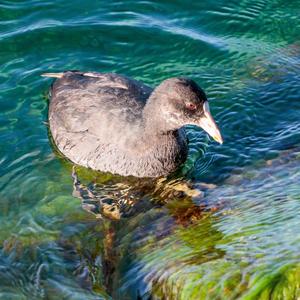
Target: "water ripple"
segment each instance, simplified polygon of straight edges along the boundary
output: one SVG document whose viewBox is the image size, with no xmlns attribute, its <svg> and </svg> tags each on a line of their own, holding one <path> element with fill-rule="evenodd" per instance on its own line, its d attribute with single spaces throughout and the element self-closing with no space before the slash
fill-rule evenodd
<svg viewBox="0 0 300 300">
<path fill-rule="evenodd" d="M 300 57 L 298 16 L 299 6 L 297 2 L 237 0 L 226 3 L 222 1 L 122 1 L 101 3 L 94 1 L 11 1 L 3 0 L 0 4 L 0 108 L 0 191 L 1 205 L 0 298 L 47 298 L 54 294 L 60 299 L 71 296 L 75 299 L 133 299 L 137 298 L 206 299 L 247 297 L 257 299 L 262 295 L 290 299 L 299 292 L 299 229 L 299 156 L 300 134 L 299 77 Z M 205 89 L 211 104 L 211 109 L 222 131 L 225 142 L 222 146 L 216 145 L 202 131 L 191 127 L 187 128 L 190 144 L 188 161 L 174 177 L 157 181 L 137 180 L 80 170 L 81 192 L 92 190 L 94 198 L 80 200 L 72 196 L 71 165 L 52 150 L 47 125 L 43 123 L 47 118 L 47 94 L 50 82 L 39 75 L 47 71 L 61 71 L 75 69 L 123 73 L 155 86 L 163 79 L 173 76 L 190 76 Z M 82 200 L 93 204 L 100 199 L 106 204 L 130 203 L 118 221 L 100 220 L 82 210 Z"/>
</svg>

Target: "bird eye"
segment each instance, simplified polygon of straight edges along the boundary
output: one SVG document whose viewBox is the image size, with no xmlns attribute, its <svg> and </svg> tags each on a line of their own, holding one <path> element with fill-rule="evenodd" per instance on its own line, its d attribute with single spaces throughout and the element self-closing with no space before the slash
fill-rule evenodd
<svg viewBox="0 0 300 300">
<path fill-rule="evenodd" d="M 197 108 L 196 104 L 192 103 L 187 103 L 186 106 L 187 109 L 191 111 L 195 111 Z"/>
</svg>

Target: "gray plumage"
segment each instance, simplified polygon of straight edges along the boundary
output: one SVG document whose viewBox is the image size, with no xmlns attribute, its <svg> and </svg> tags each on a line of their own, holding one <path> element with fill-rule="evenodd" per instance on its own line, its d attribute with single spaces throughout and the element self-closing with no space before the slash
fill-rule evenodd
<svg viewBox="0 0 300 300">
<path fill-rule="evenodd" d="M 187 152 L 187 142 L 182 126 L 191 124 L 203 114 L 202 105 L 206 99 L 204 92 L 192 80 L 181 78 L 173 78 L 165 80 L 155 90 L 140 82 L 120 75 L 109 73 L 85 73 L 74 71 L 70 71 L 62 73 L 49 73 L 44 76 L 59 78 L 52 84 L 49 111 L 49 120 L 50 128 L 54 141 L 60 152 L 76 164 L 97 170 L 110 172 L 126 176 L 131 175 L 139 177 L 156 177 L 169 174 L 174 171 L 186 160 Z M 191 103 L 196 106 L 197 110 L 187 107 Z"/>
</svg>

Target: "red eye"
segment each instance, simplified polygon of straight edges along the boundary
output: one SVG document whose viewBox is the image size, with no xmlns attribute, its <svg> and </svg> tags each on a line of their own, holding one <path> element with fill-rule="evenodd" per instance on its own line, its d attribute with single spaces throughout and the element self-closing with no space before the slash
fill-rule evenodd
<svg viewBox="0 0 300 300">
<path fill-rule="evenodd" d="M 187 109 L 193 111 L 195 111 L 197 108 L 196 104 L 192 103 L 187 103 L 186 106 Z"/>
</svg>

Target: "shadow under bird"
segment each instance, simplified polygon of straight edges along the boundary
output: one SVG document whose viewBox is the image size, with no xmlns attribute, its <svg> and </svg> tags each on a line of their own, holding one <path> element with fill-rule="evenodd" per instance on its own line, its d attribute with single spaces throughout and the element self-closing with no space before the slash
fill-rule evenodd
<svg viewBox="0 0 300 300">
<path fill-rule="evenodd" d="M 51 96 L 48 115 L 51 134 L 56 145 L 61 153 L 76 164 L 97 170 L 127 176 L 132 175 L 138 177 L 157 177 L 167 175 L 173 172 L 186 160 L 188 147 L 183 125 L 196 125 L 203 129 L 219 143 L 223 142 L 220 132 L 209 110 L 207 98 L 203 90 L 192 80 L 184 78 L 170 78 L 165 80 L 154 89 L 136 80 L 123 76 L 111 73 L 69 71 L 61 73 L 46 73 L 41 76 L 57 78 L 51 88 Z"/>
</svg>

